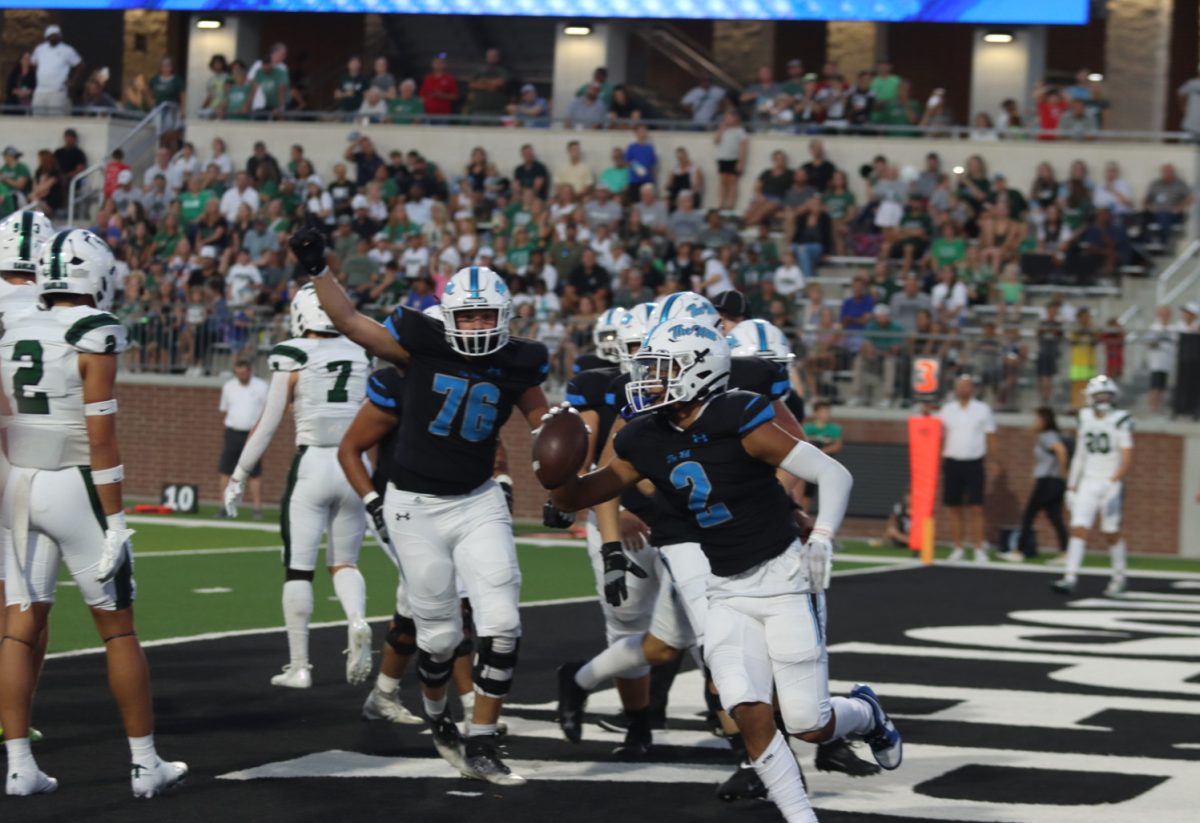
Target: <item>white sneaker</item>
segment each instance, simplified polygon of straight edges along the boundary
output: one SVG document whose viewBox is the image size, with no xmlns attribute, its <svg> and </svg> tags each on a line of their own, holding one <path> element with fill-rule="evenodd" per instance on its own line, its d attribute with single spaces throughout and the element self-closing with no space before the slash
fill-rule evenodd
<svg viewBox="0 0 1200 823">
<path fill-rule="evenodd" d="M 986 548 L 975 548 L 973 553 L 974 561 L 977 563 L 987 563 L 990 559 Z"/>
<path fill-rule="evenodd" d="M 295 666 L 288 664 L 283 667 L 282 673 L 271 678 L 271 685 L 296 689 L 310 689 L 312 685 L 311 665 Z"/>
<path fill-rule="evenodd" d="M 1125 593 L 1126 589 L 1126 581 L 1124 575 L 1114 575 L 1111 579 L 1104 592 L 1105 597 L 1119 597 Z"/>
<path fill-rule="evenodd" d="M 1067 560 L 1067 556 L 1065 552 L 1057 554 L 1046 561 L 1046 565 L 1051 566 L 1062 566 L 1066 564 Z"/>
<path fill-rule="evenodd" d="M 37 794 L 46 794 L 56 792 L 59 781 L 35 768 L 25 772 L 13 772 L 8 774 L 5 786 L 5 793 L 10 796 L 29 796 Z"/>
<path fill-rule="evenodd" d="M 955 547 L 947 558 L 947 562 L 960 562 L 964 560 L 965 554 L 963 547 Z"/>
<path fill-rule="evenodd" d="M 999 554 L 999 558 L 1005 561 L 1015 563 L 1020 563 L 1024 562 L 1025 558 L 1024 554 L 1017 550 L 1013 550 Z"/>
<path fill-rule="evenodd" d="M 186 763 L 180 762 L 170 762 L 159 760 L 156 764 L 149 766 L 140 765 L 135 763 L 131 765 L 131 780 L 132 790 L 135 798 L 152 798 L 179 784 L 188 773 L 188 767 Z"/>
<path fill-rule="evenodd" d="M 352 685 L 360 685 L 366 682 L 372 672 L 372 634 L 370 626 L 361 617 L 351 622 L 348 628 L 348 643 L 346 669 L 346 678 L 348 683 Z"/>
<path fill-rule="evenodd" d="M 362 715 L 363 719 L 372 721 L 385 720 L 392 723 L 404 725 L 421 725 L 424 721 L 412 713 L 403 705 L 398 692 L 390 694 L 385 693 L 376 688 L 372 689 L 362 707 Z"/>
</svg>

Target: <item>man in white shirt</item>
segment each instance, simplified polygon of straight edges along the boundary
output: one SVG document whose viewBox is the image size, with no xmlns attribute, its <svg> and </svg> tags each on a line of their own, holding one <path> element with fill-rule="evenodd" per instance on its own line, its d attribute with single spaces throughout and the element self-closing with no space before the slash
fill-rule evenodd
<svg viewBox="0 0 1200 823">
<path fill-rule="evenodd" d="M 1133 212 L 1136 208 L 1136 201 L 1129 183 L 1122 177 L 1118 164 L 1114 161 L 1109 161 L 1105 166 L 1103 181 L 1095 187 L 1093 194 L 1093 205 L 1096 210 L 1109 209 L 1119 220 Z"/>
<path fill-rule="evenodd" d="M 400 263 L 405 272 L 405 277 L 410 280 L 414 280 L 426 275 L 428 271 L 430 258 L 429 249 L 424 245 L 422 236 L 418 233 L 413 232 L 408 235 L 406 245 L 400 257 Z"/>
<path fill-rule="evenodd" d="M 234 364 L 234 378 L 223 384 L 219 408 L 224 415 L 224 444 L 219 461 L 220 489 L 225 489 L 228 484 L 249 435 L 265 407 L 269 386 L 263 379 L 253 376 L 248 360 L 240 359 Z M 262 520 L 261 471 L 261 462 L 251 470 L 248 488 L 256 520 Z M 219 510 L 217 517 L 225 517 L 224 510 Z"/>
<path fill-rule="evenodd" d="M 959 561 L 964 557 L 963 544 L 965 521 L 969 514 L 975 539 L 974 558 L 977 562 L 988 562 L 983 511 L 985 477 L 985 459 L 992 450 L 996 428 L 992 410 L 987 404 L 975 398 L 975 383 L 969 375 L 961 375 L 955 383 L 954 398 L 946 403 L 939 412 L 943 427 L 942 455 L 943 459 L 943 503 L 950 512 L 953 550 L 948 560 Z"/>
<path fill-rule="evenodd" d="M 782 253 L 781 265 L 775 270 L 773 278 L 776 292 L 785 297 L 789 297 L 798 293 L 806 286 L 806 280 L 803 273 L 797 262 L 796 255 L 790 249 Z"/>
<path fill-rule="evenodd" d="M 261 291 L 263 280 L 260 269 L 251 261 L 249 251 L 243 248 L 238 253 L 236 262 L 230 266 L 226 274 L 226 296 L 229 307 L 235 309 L 244 308 L 255 304 Z"/>
<path fill-rule="evenodd" d="M 249 175 L 244 171 L 238 171 L 235 180 L 235 186 L 223 194 L 220 203 L 220 212 L 230 224 L 236 223 L 238 210 L 242 204 L 247 204 L 250 208 L 252 214 L 257 212 L 260 206 L 260 199 L 257 191 L 251 187 Z"/>
<path fill-rule="evenodd" d="M 705 75 L 700 79 L 700 84 L 687 92 L 681 100 L 681 105 L 691 114 L 693 123 L 699 126 L 707 127 L 712 125 L 723 101 L 726 96 L 725 90 L 714 85 L 710 76 Z"/>
<path fill-rule="evenodd" d="M 70 102 L 67 88 L 82 64 L 82 59 L 75 49 L 62 41 L 61 27 L 52 24 L 45 29 L 45 41 L 33 50 L 31 60 L 36 69 L 36 87 L 32 97 L 32 113 L 40 116 L 69 114 Z"/>
<path fill-rule="evenodd" d="M 171 157 L 169 149 L 163 147 L 159 147 L 156 152 L 155 162 L 143 173 L 143 192 L 148 193 L 152 191 L 154 187 L 154 181 L 157 176 L 161 174 L 169 183 L 170 177 L 170 161 Z"/>
</svg>

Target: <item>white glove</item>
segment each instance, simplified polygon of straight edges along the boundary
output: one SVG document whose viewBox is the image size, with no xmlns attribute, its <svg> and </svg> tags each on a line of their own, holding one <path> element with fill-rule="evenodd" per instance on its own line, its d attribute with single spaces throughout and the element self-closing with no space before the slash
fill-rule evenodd
<svg viewBox="0 0 1200 823">
<path fill-rule="evenodd" d="M 239 506 L 245 492 L 246 474 L 239 465 L 235 470 L 224 491 L 223 500 L 225 511 L 229 518 L 236 518 Z"/>
<path fill-rule="evenodd" d="M 541 416 L 541 423 L 544 425 L 552 416 L 565 413 L 569 413 L 579 415 L 579 410 L 571 405 L 568 401 L 564 401 L 559 404 L 550 407 L 546 413 Z M 542 427 L 540 426 L 531 433 L 535 436 L 540 432 Z M 585 423 L 585 428 L 590 435 L 591 427 Z"/>
<path fill-rule="evenodd" d="M 807 573 L 813 592 L 823 591 L 829 588 L 832 569 L 832 556 L 833 552 L 832 535 L 824 529 L 814 529 L 809 538 L 802 548 L 801 559 L 804 569 Z"/>
<path fill-rule="evenodd" d="M 131 548 L 129 542 L 135 531 L 126 527 L 124 513 L 120 512 L 107 516 L 107 528 L 105 534 L 104 548 L 97 566 L 96 575 L 97 582 L 106 583 L 113 578 L 124 562 L 129 559 Z"/>
</svg>

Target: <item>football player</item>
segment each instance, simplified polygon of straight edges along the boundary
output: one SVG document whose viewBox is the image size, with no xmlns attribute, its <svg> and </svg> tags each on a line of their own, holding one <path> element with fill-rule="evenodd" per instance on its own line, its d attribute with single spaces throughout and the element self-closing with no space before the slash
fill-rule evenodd
<svg viewBox="0 0 1200 823">
<path fill-rule="evenodd" d="M 609 308 L 598 317 L 594 326 L 592 335 L 594 347 L 594 352 L 586 352 L 577 357 L 572 367 L 573 376 L 585 371 L 607 368 L 619 365 L 619 354 L 617 341 L 619 324 L 628 312 L 624 308 Z"/>
<path fill-rule="evenodd" d="M 651 479 L 680 536 L 699 544 L 712 569 L 707 580 L 709 614 L 704 652 L 725 708 L 737 722 L 753 766 L 787 821 L 816 821 L 795 760 L 775 724 L 772 700 L 776 696 L 788 732 L 812 743 L 855 735 L 868 741 L 881 768 L 897 768 L 902 758 L 902 740 L 869 686 L 857 685 L 848 697 L 828 697 L 824 594 L 829 582 L 833 536 L 844 514 L 853 481 L 841 465 L 774 425 L 772 401 L 759 395 L 727 389 L 731 358 L 725 337 L 709 325 L 680 321 L 661 324 L 648 333 L 637 356 L 626 396 L 636 417 L 616 435 L 613 458 L 604 467 L 551 491 L 555 506 L 569 512 L 610 498 L 643 479 Z M 821 505 L 817 522 L 806 544 L 799 541 L 787 494 L 775 476 L 777 468 L 818 485 Z"/>
<path fill-rule="evenodd" d="M 1103 374 L 1089 380 L 1084 392 L 1091 406 L 1079 409 L 1076 444 L 1069 471 L 1066 503 L 1070 513 L 1070 529 L 1064 577 L 1053 584 L 1054 591 L 1067 595 L 1074 591 L 1086 549 L 1086 539 L 1098 516 L 1101 531 L 1110 551 L 1112 575 L 1105 592 L 1106 596 L 1115 597 L 1125 592 L 1127 547 L 1121 533 L 1124 481 L 1131 465 L 1133 452 L 1132 417 L 1129 412 L 1113 408 L 1120 389 L 1115 381 Z"/>
<path fill-rule="evenodd" d="M 363 684 L 371 673 L 371 629 L 365 619 L 366 585 L 357 564 L 366 526 L 366 513 L 362 499 L 349 484 L 337 461 L 337 447 L 365 395 L 370 360 L 363 349 L 340 334 L 321 307 L 314 286 L 306 283 L 292 299 L 290 314 L 292 338 L 273 347 L 268 360 L 273 373 L 264 410 L 247 440 L 224 494 L 225 509 L 234 518 L 245 489 L 246 481 L 268 447 L 290 404 L 294 411 L 297 447 L 281 504 L 280 521 L 285 572 L 282 597 L 290 660 L 271 680 L 272 685 L 305 690 L 313 685 L 309 655 L 309 626 L 313 609 L 313 582 L 322 536 L 329 530 L 326 561 L 336 594 L 348 619 L 347 683 Z"/>
<path fill-rule="evenodd" d="M 135 593 L 130 538 L 122 506 L 122 471 L 116 434 L 114 380 L 126 333 L 117 318 L 107 312 L 114 291 L 115 262 L 105 242 L 88 231 L 71 229 L 55 234 L 42 249 L 36 273 L 40 307 L 7 315 L 0 350 L 0 377 L 10 405 L 7 441 L 12 468 L 3 499 L 3 522 L 13 535 L 6 553 L 7 621 L 0 649 L 0 721 L 6 729 L 6 794 L 21 796 L 55 791 L 58 782 L 40 771 L 31 753 L 28 725 L 36 673 L 35 651 L 53 605 L 60 560 L 65 562 L 91 612 L 108 658 L 109 684 L 119 709 L 131 751 L 131 786 L 135 797 L 154 797 L 186 776 L 187 764 L 162 761 L 156 752 L 149 672 L 135 629 L 132 606 Z"/>
<path fill-rule="evenodd" d="M 460 270 L 446 284 L 442 301 L 444 324 L 400 306 L 382 324 L 357 312 L 341 286 L 328 274 L 322 233 L 305 229 L 294 234 L 289 243 L 301 265 L 312 275 L 321 303 L 338 329 L 379 358 L 406 368 L 398 448 L 384 502 L 384 515 L 405 576 L 417 631 L 418 659 L 425 710 L 431 721 L 433 741 L 438 752 L 465 776 L 504 785 L 522 785 L 525 779 L 513 773 L 497 754 L 496 735 L 501 703 L 510 690 L 518 657 L 520 633 L 519 596 L 521 580 L 509 511 L 503 492 L 492 476 L 499 430 L 517 408 L 534 429 L 548 408 L 541 386 L 549 370 L 548 350 L 539 342 L 510 338 L 511 296 L 502 278 L 488 268 L 474 266 Z M 455 652 L 464 637 L 455 573 L 464 581 L 472 605 L 477 639 L 474 676 L 476 696 L 469 736 L 463 741 L 447 710 L 447 687 Z"/>
<path fill-rule="evenodd" d="M 781 365 L 785 370 L 789 378 L 790 387 L 782 400 L 799 423 L 805 419 L 805 405 L 804 400 L 797 390 L 800 384 L 795 378 L 794 363 L 796 358 L 786 334 L 776 326 L 768 321 L 760 319 L 751 319 L 738 322 L 729 333 L 728 339 L 733 358 L 755 356 Z"/>
</svg>

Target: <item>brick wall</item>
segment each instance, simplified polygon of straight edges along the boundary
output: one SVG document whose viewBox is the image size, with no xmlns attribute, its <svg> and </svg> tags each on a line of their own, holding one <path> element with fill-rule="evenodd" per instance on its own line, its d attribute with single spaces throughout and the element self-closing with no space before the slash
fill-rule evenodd
<svg viewBox="0 0 1200 823">
<path fill-rule="evenodd" d="M 220 380 L 176 381 L 119 382 L 117 395 L 120 403 L 119 429 L 128 495 L 157 497 L 164 482 L 196 483 L 202 499 L 219 500 L 217 462 L 222 444 L 222 418 L 218 411 Z M 1125 517 L 1133 551 L 1174 554 L 1179 552 L 1179 486 L 1183 471 L 1183 436 L 1166 433 L 1137 433 L 1136 456 L 1127 484 Z M 1024 426 L 1002 424 L 998 438 L 1000 471 L 989 483 L 987 510 L 989 540 L 999 526 L 1016 525 L 1031 487 L 1033 433 Z M 531 473 L 529 428 L 518 413 L 506 425 L 502 433 L 515 483 L 517 516 L 539 518 L 545 494 Z M 293 449 L 293 431 L 290 419 L 282 425 L 264 460 L 264 499 L 269 503 L 279 502 Z M 901 419 L 864 419 L 840 418 L 847 442 L 897 444 L 906 441 L 906 423 Z M 846 533 L 858 536 L 877 536 L 883 522 L 858 518 L 847 523 Z M 1054 546 L 1053 535 L 1041 517 L 1038 535 L 1041 546 Z M 944 541 L 950 532 L 944 510 L 938 511 L 937 534 Z"/>
</svg>

